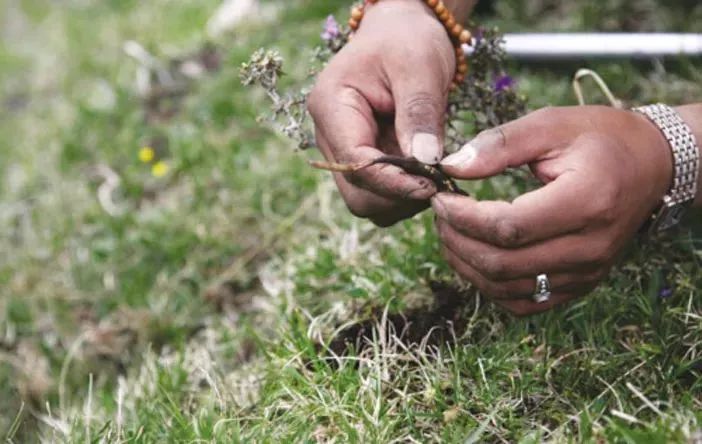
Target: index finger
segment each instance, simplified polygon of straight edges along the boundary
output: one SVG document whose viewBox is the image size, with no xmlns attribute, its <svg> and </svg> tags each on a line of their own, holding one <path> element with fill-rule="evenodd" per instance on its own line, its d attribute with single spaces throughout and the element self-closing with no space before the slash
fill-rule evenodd
<svg viewBox="0 0 702 444">
<path fill-rule="evenodd" d="M 378 127 L 371 106 L 362 94 L 353 87 L 345 86 L 328 93 L 316 92 L 317 97 L 310 108 L 317 130 L 324 137 L 317 137 L 320 149 L 326 158 L 333 161 L 355 163 L 377 158 L 385 154 L 375 147 L 378 131 Z M 437 192 L 433 183 L 426 179 L 410 175 L 400 168 L 391 165 L 381 164 L 371 166 L 345 176 L 355 185 L 384 197 L 392 199 L 404 199 L 427 200 Z"/>
<path fill-rule="evenodd" d="M 511 202 L 499 201 L 477 201 L 473 198 L 444 193 L 437 194 L 432 200 L 432 206 L 439 217 L 445 220 L 456 230 L 467 236 L 487 243 L 505 248 L 516 248 L 546 239 L 583 230 L 589 221 L 591 201 L 585 197 L 593 188 L 577 174 L 566 173 L 541 188 L 523 195 Z"/>
</svg>

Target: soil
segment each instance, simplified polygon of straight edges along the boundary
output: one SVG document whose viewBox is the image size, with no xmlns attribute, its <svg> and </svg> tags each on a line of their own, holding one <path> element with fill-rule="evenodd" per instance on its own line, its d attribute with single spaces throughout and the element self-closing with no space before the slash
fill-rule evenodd
<svg viewBox="0 0 702 444">
<path fill-rule="evenodd" d="M 430 307 L 415 309 L 402 313 L 388 314 L 387 319 L 388 327 L 392 326 L 395 332 L 406 346 L 416 345 L 424 341 L 430 346 L 439 346 L 452 343 L 465 332 L 468 319 L 465 312 L 475 295 L 475 290 L 462 288 L 454 283 L 433 281 L 429 283 L 434 299 Z M 352 351 L 359 353 L 369 345 L 373 338 L 373 331 L 383 317 L 383 307 L 377 307 L 371 317 L 350 326 L 338 333 L 329 344 L 329 349 L 335 354 L 339 356 L 345 355 Z"/>
</svg>

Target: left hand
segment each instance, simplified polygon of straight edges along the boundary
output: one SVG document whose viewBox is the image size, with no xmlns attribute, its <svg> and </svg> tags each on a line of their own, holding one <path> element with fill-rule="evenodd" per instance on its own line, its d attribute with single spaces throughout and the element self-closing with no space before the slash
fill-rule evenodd
<svg viewBox="0 0 702 444">
<path fill-rule="evenodd" d="M 374 159 L 384 154 L 410 156 L 434 165 L 442 156 L 443 123 L 449 89 L 455 70 L 455 51 L 448 35 L 433 11 L 420 1 L 388 0 L 377 3 L 367 10 L 360 28 L 353 38 L 330 62 L 320 75 L 307 103 L 315 124 L 315 138 L 324 157 L 329 161 L 355 163 Z M 350 211 L 356 216 L 367 218 L 379 226 L 388 226 L 427 209 L 430 197 L 437 193 L 434 184 L 429 180 L 408 174 L 396 166 L 383 163 L 352 173 L 334 173 L 339 190 Z"/>
<path fill-rule="evenodd" d="M 484 294 L 517 315 L 525 315 L 543 311 L 588 293 L 607 275 L 618 254 L 652 213 L 670 187 L 672 178 L 672 156 L 666 140 L 656 127 L 643 116 L 633 112 L 598 106 L 542 109 L 518 120 L 480 134 L 459 152 L 443 160 L 442 164 L 449 175 L 462 179 L 477 179 L 496 175 L 508 168 L 527 164 L 544 186 L 519 197 L 512 202 L 482 201 L 446 193 L 437 194 L 432 200 L 443 250 L 450 265 Z M 531 300 L 537 274 L 546 273 L 551 283 L 552 296 L 548 302 L 537 304 Z"/>
</svg>

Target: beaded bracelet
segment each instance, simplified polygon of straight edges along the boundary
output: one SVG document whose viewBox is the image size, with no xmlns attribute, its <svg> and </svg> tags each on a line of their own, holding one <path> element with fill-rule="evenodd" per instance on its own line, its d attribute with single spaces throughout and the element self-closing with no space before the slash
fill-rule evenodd
<svg viewBox="0 0 702 444">
<path fill-rule="evenodd" d="M 433 10 L 437 17 L 445 27 L 455 47 L 456 59 L 456 71 L 452 83 L 452 89 L 456 88 L 465 80 L 465 76 L 468 70 L 468 65 L 462 47 L 462 43 L 470 44 L 471 40 L 471 33 L 460 24 L 456 20 L 452 13 L 448 10 L 442 1 L 438 0 L 422 0 L 427 6 Z M 359 27 L 367 5 L 372 3 L 376 3 L 380 0 L 364 0 L 362 4 L 354 6 L 351 10 L 351 16 L 348 22 L 350 28 L 354 33 Z"/>
</svg>

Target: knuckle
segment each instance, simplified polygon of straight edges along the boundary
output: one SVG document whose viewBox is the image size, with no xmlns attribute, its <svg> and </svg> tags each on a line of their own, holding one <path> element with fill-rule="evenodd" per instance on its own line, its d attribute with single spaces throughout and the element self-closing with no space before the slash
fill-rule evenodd
<svg viewBox="0 0 702 444">
<path fill-rule="evenodd" d="M 390 171 L 395 167 L 389 164 L 379 164 L 363 169 L 352 174 L 360 184 L 366 183 L 381 183 L 388 173 Z"/>
<path fill-rule="evenodd" d="M 428 92 L 416 92 L 408 96 L 408 97 L 405 101 L 404 105 L 410 108 L 417 108 L 436 107 L 437 102 L 435 95 Z"/>
<path fill-rule="evenodd" d="M 506 265 L 502 259 L 502 255 L 491 253 L 489 254 L 483 254 L 478 257 L 476 261 L 476 268 L 485 276 L 492 279 L 499 279 L 505 276 L 506 271 Z"/>
<path fill-rule="evenodd" d="M 360 108 L 360 104 L 364 101 L 363 96 L 360 91 L 355 88 L 351 87 L 345 87 L 336 92 L 336 98 L 338 103 L 347 107 L 358 110 Z"/>
<path fill-rule="evenodd" d="M 337 77 L 324 71 L 310 92 L 307 96 L 306 101 L 307 110 L 315 121 L 322 120 L 326 117 L 330 110 L 331 106 L 344 107 L 357 111 L 361 111 L 363 100 L 363 96 L 361 92 L 353 87 L 341 85 Z"/>
<path fill-rule="evenodd" d="M 614 190 L 601 192 L 598 197 L 594 202 L 594 208 L 592 220 L 601 224 L 610 225 L 615 222 L 617 218 L 618 200 L 618 193 Z"/>
<path fill-rule="evenodd" d="M 609 225 L 613 224 L 617 220 L 616 213 L 616 206 L 611 205 L 604 208 L 600 210 L 599 221 L 604 224 Z"/>
<path fill-rule="evenodd" d="M 441 107 L 437 96 L 428 92 L 419 92 L 412 94 L 404 101 L 403 105 L 411 119 L 419 121 L 426 120 L 428 114 L 433 116 L 434 115 L 441 115 Z"/>
<path fill-rule="evenodd" d="M 514 221 L 507 219 L 501 219 L 494 224 L 494 240 L 497 245 L 506 248 L 511 248 L 519 246 L 523 237 L 523 231 Z"/>
<path fill-rule="evenodd" d="M 501 148 L 507 146 L 507 132 L 506 125 L 502 125 L 500 126 L 484 130 L 477 135 L 475 139 L 476 143 L 483 145 L 493 146 Z"/>
<path fill-rule="evenodd" d="M 393 177 L 389 175 L 394 166 L 387 164 L 375 165 L 356 172 L 346 174 L 345 176 L 350 183 L 360 188 L 374 192 L 383 192 L 395 194 L 400 194 L 399 188 L 392 185 L 396 185 L 393 181 Z M 340 155 L 339 157 L 344 157 Z"/>
</svg>

